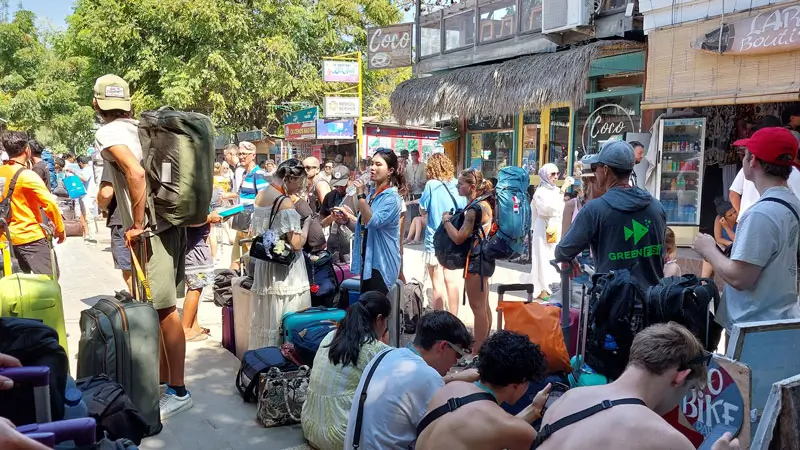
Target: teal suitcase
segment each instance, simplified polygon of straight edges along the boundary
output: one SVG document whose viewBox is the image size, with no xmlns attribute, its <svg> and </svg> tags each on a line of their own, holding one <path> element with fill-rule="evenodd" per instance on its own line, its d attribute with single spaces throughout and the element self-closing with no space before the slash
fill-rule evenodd
<svg viewBox="0 0 800 450">
<path fill-rule="evenodd" d="M 292 343 L 292 331 L 304 328 L 309 324 L 320 321 L 326 320 L 339 323 L 345 316 L 346 311 L 341 309 L 322 307 L 312 307 L 300 311 L 284 314 L 281 323 L 281 333 L 283 337 L 283 343 Z"/>
</svg>

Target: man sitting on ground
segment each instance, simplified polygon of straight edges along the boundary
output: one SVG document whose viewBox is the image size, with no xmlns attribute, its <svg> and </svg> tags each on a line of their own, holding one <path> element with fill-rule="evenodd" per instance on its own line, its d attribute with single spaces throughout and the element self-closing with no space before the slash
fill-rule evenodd
<svg viewBox="0 0 800 450">
<path fill-rule="evenodd" d="M 480 380 L 472 383 L 458 381 L 450 383 L 437 393 L 428 405 L 428 413 L 418 428 L 419 433 L 416 450 L 461 449 L 529 449 L 536 436 L 536 432 L 530 424 L 540 418 L 550 387 L 539 392 L 532 403 L 516 416 L 511 416 L 498 405 L 503 402 L 513 404 L 525 395 L 531 381 L 543 378 L 546 368 L 546 361 L 538 346 L 532 343 L 527 336 L 508 331 L 498 331 L 487 339 L 481 347 L 477 365 Z M 455 398 L 463 403 L 454 410 L 447 408 Z M 477 398 L 466 405 L 466 397 Z"/>
<path fill-rule="evenodd" d="M 712 355 L 704 351 L 703 345 L 684 326 L 672 322 L 650 326 L 634 337 L 627 369 L 617 380 L 608 385 L 576 388 L 567 392 L 546 411 L 537 440 L 539 450 L 628 449 L 642 450 L 649 449 L 695 449 L 690 440 L 660 417 L 677 406 L 690 389 L 701 387 L 707 378 L 707 365 Z M 739 449 L 738 439 L 731 440 L 731 433 L 727 433 L 714 444 L 712 450 Z M 582 412 L 590 412 L 595 406 L 597 411 L 580 420 L 572 415 Z M 598 406 L 610 401 L 604 408 Z"/>
<path fill-rule="evenodd" d="M 416 430 L 425 413 L 429 400 L 447 383 L 453 381 L 477 381 L 477 371 L 469 370 L 452 375 L 446 374 L 468 351 L 472 343 L 472 339 L 464 324 L 454 315 L 445 311 L 433 311 L 421 317 L 413 344 L 401 349 L 391 349 L 379 354 L 365 367 L 354 397 L 348 420 L 344 449 L 353 449 L 355 440 L 361 449 L 406 450 L 413 446 L 417 435 Z M 366 398 L 362 403 L 361 398 L 367 383 Z"/>
</svg>

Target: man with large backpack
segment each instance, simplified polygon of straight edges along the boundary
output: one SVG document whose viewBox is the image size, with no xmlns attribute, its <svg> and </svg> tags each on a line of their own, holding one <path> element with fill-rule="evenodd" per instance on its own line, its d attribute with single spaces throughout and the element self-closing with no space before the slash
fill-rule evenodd
<svg viewBox="0 0 800 450">
<path fill-rule="evenodd" d="M 618 269 L 629 269 L 643 287 L 655 285 L 663 278 L 664 259 L 663 255 L 666 227 L 666 216 L 662 205 L 645 190 L 631 186 L 629 182 L 635 161 L 632 147 L 624 140 L 606 143 L 598 154 L 584 158 L 584 165 L 588 164 L 595 175 L 597 184 L 607 192 L 600 199 L 586 204 L 577 215 L 569 230 L 556 247 L 555 258 L 559 261 L 570 261 L 589 247 L 594 257 L 597 273 L 606 273 Z"/>
<path fill-rule="evenodd" d="M 185 351 L 185 336 L 176 306 L 177 298 L 177 287 L 184 277 L 184 259 L 186 240 L 185 228 L 172 225 L 145 205 L 149 204 L 147 174 L 142 162 L 144 157 L 138 122 L 133 117 L 129 84 L 116 75 L 106 75 L 97 79 L 94 88 L 93 105 L 104 124 L 96 133 L 95 147 L 108 163 L 113 179 L 114 192 L 125 229 L 125 240 L 130 248 L 142 250 L 138 256 L 145 256 L 143 264 L 145 272 L 155 275 L 149 278 L 151 300 L 158 313 L 164 357 L 160 359 L 161 382 L 167 382 L 167 388 L 160 401 L 161 419 L 166 418 L 191 408 L 193 404 L 191 396 L 184 383 Z"/>
</svg>

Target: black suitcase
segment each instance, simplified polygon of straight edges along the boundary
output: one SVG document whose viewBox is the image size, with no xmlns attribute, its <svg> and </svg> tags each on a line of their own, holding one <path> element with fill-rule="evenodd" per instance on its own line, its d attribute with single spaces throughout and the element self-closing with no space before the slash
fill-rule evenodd
<svg viewBox="0 0 800 450">
<path fill-rule="evenodd" d="M 125 392 L 148 423 L 147 437 L 157 434 L 162 430 L 159 407 L 159 343 L 160 335 L 158 314 L 151 304 L 134 301 L 130 295 L 124 292 L 112 297 L 101 297 L 92 308 L 82 311 L 80 320 L 81 336 L 79 344 L 77 375 L 79 379 L 104 374 L 124 387 Z"/>
</svg>

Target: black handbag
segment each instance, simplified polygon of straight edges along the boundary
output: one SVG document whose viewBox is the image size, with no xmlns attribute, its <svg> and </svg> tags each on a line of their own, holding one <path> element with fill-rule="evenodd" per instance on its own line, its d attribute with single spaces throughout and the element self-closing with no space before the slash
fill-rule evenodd
<svg viewBox="0 0 800 450">
<path fill-rule="evenodd" d="M 287 196 L 281 194 L 274 202 L 271 211 L 269 224 L 267 230 L 253 239 L 249 254 L 251 258 L 282 265 L 290 265 L 296 257 L 296 252 L 288 243 L 284 241 L 283 236 L 279 236 L 272 230 L 272 226 L 281 203 Z"/>
</svg>

